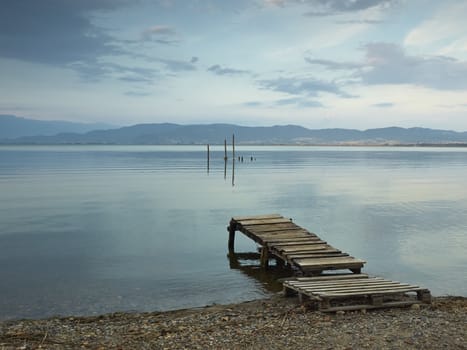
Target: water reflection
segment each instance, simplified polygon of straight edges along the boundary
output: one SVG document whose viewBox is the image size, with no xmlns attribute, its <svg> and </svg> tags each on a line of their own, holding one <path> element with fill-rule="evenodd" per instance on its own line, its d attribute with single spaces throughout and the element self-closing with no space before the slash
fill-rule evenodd
<svg viewBox="0 0 467 350">
<path fill-rule="evenodd" d="M 434 295 L 446 294 L 467 295 L 467 281 L 461 277 L 467 263 L 467 150 L 403 149 L 272 147 L 238 147 L 235 162 L 225 162 L 223 146 L 212 147 L 208 177 L 206 173 L 206 147 L 166 146 L 0 147 L 0 318 L 48 316 L 55 314 L 85 314 L 123 310 L 156 310 L 249 300 L 280 289 L 275 279 L 291 275 L 273 266 L 266 272 L 261 270 L 255 256 L 225 256 L 226 234 L 225 227 L 231 216 L 279 212 L 331 243 L 368 262 L 363 272 L 422 285 L 431 289 Z M 236 245 L 239 251 L 255 251 L 254 242 L 239 235 Z"/>
<path fill-rule="evenodd" d="M 227 254 L 230 269 L 239 271 L 250 278 L 259 282 L 267 290 L 274 293 L 282 290 L 282 284 L 278 280 L 282 278 L 293 276 L 292 270 L 288 266 L 281 264 L 270 264 L 267 270 L 263 269 L 259 264 L 260 254 L 253 252 L 246 252 L 238 253 L 231 251 Z"/>
</svg>

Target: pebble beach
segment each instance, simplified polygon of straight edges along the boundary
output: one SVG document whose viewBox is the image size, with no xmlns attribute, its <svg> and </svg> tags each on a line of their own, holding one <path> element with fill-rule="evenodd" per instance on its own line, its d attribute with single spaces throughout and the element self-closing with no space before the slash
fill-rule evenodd
<svg viewBox="0 0 467 350">
<path fill-rule="evenodd" d="M 467 297 L 435 297 L 430 305 L 412 305 L 411 307 L 348 312 L 324 313 L 313 309 L 312 305 L 299 305 L 297 298 L 286 298 L 278 294 L 270 298 L 229 305 L 213 305 L 201 308 L 149 313 L 118 313 L 89 317 L 57 317 L 46 319 L 5 321 L 0 323 L 0 350 L 17 349 L 301 349 L 467 349 Z"/>
</svg>

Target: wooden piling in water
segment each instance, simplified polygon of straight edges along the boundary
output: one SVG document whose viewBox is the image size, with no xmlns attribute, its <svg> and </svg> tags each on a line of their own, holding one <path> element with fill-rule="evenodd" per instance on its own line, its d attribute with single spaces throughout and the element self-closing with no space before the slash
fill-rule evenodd
<svg viewBox="0 0 467 350">
<path fill-rule="evenodd" d="M 225 138 L 224 140 L 224 151 L 225 157 L 224 155 L 224 159 L 226 162 L 228 158 L 227 155 L 227 142 Z"/>
<path fill-rule="evenodd" d="M 232 161 L 232 186 L 234 186 L 235 182 L 235 158 L 233 158 Z"/>
<path fill-rule="evenodd" d="M 232 158 L 235 159 L 235 136 L 236 135 L 232 134 Z"/>
<path fill-rule="evenodd" d="M 235 223 L 231 221 L 229 226 L 228 229 L 229 233 L 228 246 L 229 252 L 234 252 L 234 245 L 235 237 L 236 225 Z"/>
<path fill-rule="evenodd" d="M 208 173 L 210 169 L 210 146 L 211 145 L 207 144 L 207 169 Z"/>
</svg>

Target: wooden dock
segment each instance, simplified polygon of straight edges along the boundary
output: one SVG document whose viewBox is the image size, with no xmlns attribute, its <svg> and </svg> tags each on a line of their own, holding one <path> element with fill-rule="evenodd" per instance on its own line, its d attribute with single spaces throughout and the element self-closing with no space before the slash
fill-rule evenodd
<svg viewBox="0 0 467 350">
<path fill-rule="evenodd" d="M 318 236 L 295 224 L 290 220 L 278 214 L 271 214 L 269 215 L 242 217 L 235 217 L 231 219 L 228 229 L 229 233 L 229 251 L 234 251 L 234 246 L 235 232 L 240 231 L 253 240 L 262 246 L 261 251 L 261 267 L 268 268 L 269 258 L 274 258 L 280 263 L 288 264 L 299 272 L 304 275 L 319 275 L 325 270 L 344 270 L 348 269 L 355 273 L 360 273 L 366 261 L 357 259 L 344 252 L 340 251 L 318 237 Z"/>
<path fill-rule="evenodd" d="M 287 296 L 294 294 L 298 294 L 300 302 L 304 302 L 307 299 L 317 302 L 319 311 L 331 312 L 341 310 L 343 311 L 392 307 L 401 307 L 419 303 L 431 303 L 431 295 L 428 289 L 413 285 L 388 280 L 378 277 L 370 277 L 365 274 L 348 274 L 346 275 L 333 275 L 314 277 L 306 277 L 290 279 L 283 282 L 284 294 Z M 353 303 L 350 305 L 339 305 L 343 299 L 352 299 Z M 408 293 L 415 293 L 415 296 L 410 297 Z"/>
<path fill-rule="evenodd" d="M 300 301 L 311 300 L 318 304 L 318 309 L 322 311 L 330 311 L 368 309 L 387 307 L 398 307 L 410 305 L 417 303 L 431 303 L 431 295 L 429 290 L 418 286 L 384 279 L 380 277 L 370 277 L 360 272 L 366 262 L 351 256 L 332 246 L 313 233 L 297 225 L 288 219 L 278 214 L 237 217 L 232 218 L 228 227 L 229 235 L 229 254 L 234 254 L 235 231 L 240 231 L 260 245 L 260 263 L 262 268 L 267 269 L 270 258 L 275 258 L 278 264 L 290 266 L 300 277 L 287 278 L 283 283 L 285 295 L 298 294 Z M 326 270 L 350 270 L 352 273 L 337 273 L 322 275 Z"/>
</svg>

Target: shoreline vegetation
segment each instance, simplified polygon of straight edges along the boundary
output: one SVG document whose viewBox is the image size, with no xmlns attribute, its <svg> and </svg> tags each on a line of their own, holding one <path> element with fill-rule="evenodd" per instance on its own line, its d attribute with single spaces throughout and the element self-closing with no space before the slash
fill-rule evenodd
<svg viewBox="0 0 467 350">
<path fill-rule="evenodd" d="M 467 297 L 435 297 L 430 305 L 416 304 L 411 307 L 348 312 L 324 313 L 315 310 L 312 304 L 300 305 L 296 298 L 286 298 L 279 293 L 269 298 L 228 305 L 214 305 L 198 308 L 162 312 L 130 313 L 122 312 L 90 317 L 55 317 L 43 319 L 0 321 L 0 349 L 73 349 L 78 348 L 105 349 L 299 349 L 467 349 Z"/>
</svg>

